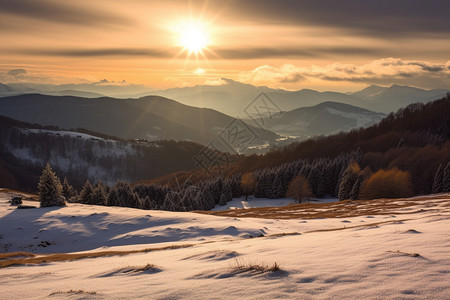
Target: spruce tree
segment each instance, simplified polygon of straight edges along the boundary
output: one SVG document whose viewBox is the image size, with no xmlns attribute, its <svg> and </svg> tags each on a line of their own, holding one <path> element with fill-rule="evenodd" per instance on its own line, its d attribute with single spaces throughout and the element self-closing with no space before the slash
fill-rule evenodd
<svg viewBox="0 0 450 300">
<path fill-rule="evenodd" d="M 353 200 L 358 200 L 359 198 L 359 193 L 361 188 L 362 182 L 362 176 L 358 176 L 358 177 L 353 185 L 352 189 L 350 193 L 350 197 L 349 198 Z"/>
<path fill-rule="evenodd" d="M 223 185 L 222 191 L 222 195 L 224 195 L 227 202 L 232 200 L 233 198 L 231 185 L 230 181 L 225 181 Z"/>
<path fill-rule="evenodd" d="M 62 186 L 62 194 L 65 198 L 67 200 L 71 199 L 72 197 L 76 196 L 76 193 L 72 186 L 69 183 L 66 177 L 65 176 Z"/>
<path fill-rule="evenodd" d="M 435 174 L 433 183 L 432 188 L 432 193 L 439 193 L 443 191 L 443 182 L 444 168 L 442 164 L 440 164 Z"/>
<path fill-rule="evenodd" d="M 93 188 L 89 181 L 90 180 L 87 180 L 84 185 L 79 197 L 80 197 L 80 203 L 87 204 L 96 204 L 94 200 L 94 193 Z"/>
<path fill-rule="evenodd" d="M 92 197 L 93 203 L 91 204 L 100 205 L 105 205 L 107 200 L 107 199 L 104 187 L 102 183 L 100 182 L 96 184 L 96 185 L 93 189 Z"/>
<path fill-rule="evenodd" d="M 117 189 L 116 187 L 113 187 L 108 195 L 106 203 L 107 206 L 119 206 L 119 199 Z"/>
<path fill-rule="evenodd" d="M 227 199 L 225 195 L 223 194 L 222 194 L 220 199 L 219 201 L 219 205 L 222 206 L 226 205 L 227 203 Z"/>
<path fill-rule="evenodd" d="M 62 206 L 66 205 L 64 196 L 62 194 L 62 186 L 60 180 L 53 171 L 49 163 L 48 162 L 43 171 L 38 183 L 38 187 L 40 200 L 40 207 Z"/>
<path fill-rule="evenodd" d="M 342 176 L 341 181 L 339 188 L 339 190 L 338 197 L 340 201 L 344 200 L 352 198 L 351 197 L 351 195 L 352 189 L 359 175 L 360 169 L 359 165 L 355 162 L 352 162 L 345 170 Z"/>
</svg>

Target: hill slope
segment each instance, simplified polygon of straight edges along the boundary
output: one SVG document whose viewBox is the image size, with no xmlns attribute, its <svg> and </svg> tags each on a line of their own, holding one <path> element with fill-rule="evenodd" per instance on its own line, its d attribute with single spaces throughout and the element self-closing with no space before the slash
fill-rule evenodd
<svg viewBox="0 0 450 300">
<path fill-rule="evenodd" d="M 114 299 L 118 298 L 193 299 L 217 298 L 262 299 L 290 298 L 295 299 L 329 298 L 374 299 L 403 299 L 408 297 L 446 299 L 450 298 L 450 262 L 448 254 L 450 215 L 450 195 L 416 199 L 359 201 L 311 206 L 284 207 L 286 212 L 311 212 L 311 217 L 298 216 L 286 220 L 237 217 L 220 217 L 191 213 L 177 213 L 72 204 L 63 208 L 42 208 L 17 211 L 7 203 L 8 196 L 0 192 L 0 225 L 2 229 L 1 252 L 0 266 L 15 265 L 1 269 L 0 283 L 3 293 L 14 299 L 51 299 Z M 350 212 L 340 217 L 325 217 L 336 212 Z M 276 262 L 280 269 L 271 269 Z"/>
<path fill-rule="evenodd" d="M 25 123 L 0 116 L 0 186 L 12 188 L 19 188 L 31 191 L 36 191 L 38 179 L 45 164 L 49 162 L 61 178 L 67 177 L 76 188 L 80 188 L 88 178 L 93 183 L 100 181 L 107 184 L 113 184 L 119 181 L 136 181 L 164 175 L 176 171 L 193 169 L 198 167 L 195 158 L 204 148 L 202 145 L 190 142 L 160 141 L 151 142 L 133 141 L 125 141 L 91 132 L 86 133 L 67 131 Z"/>
<path fill-rule="evenodd" d="M 385 114 L 377 113 L 364 109 L 346 104 L 334 102 L 325 102 L 311 107 L 300 108 L 286 112 L 276 114 L 271 117 L 260 120 L 264 125 L 268 129 L 282 135 L 302 137 L 306 138 L 318 135 L 327 135 L 362 127 L 368 127 L 380 121 L 385 117 Z"/>
<path fill-rule="evenodd" d="M 44 125 L 52 125 L 67 129 L 82 128 L 109 135 L 127 139 L 134 139 L 192 141 L 206 145 L 215 140 L 219 140 L 218 137 L 229 125 L 233 123 L 234 119 L 222 113 L 209 109 L 186 106 L 175 101 L 157 96 L 150 96 L 138 99 L 116 99 L 107 97 L 92 99 L 64 96 L 50 96 L 35 94 L 0 98 L 0 114 L 17 120 Z M 279 137 L 273 132 L 250 126 L 250 130 L 254 136 L 253 145 L 272 143 Z M 220 146 L 216 141 L 216 146 L 221 149 L 228 150 L 227 145 Z"/>
</svg>

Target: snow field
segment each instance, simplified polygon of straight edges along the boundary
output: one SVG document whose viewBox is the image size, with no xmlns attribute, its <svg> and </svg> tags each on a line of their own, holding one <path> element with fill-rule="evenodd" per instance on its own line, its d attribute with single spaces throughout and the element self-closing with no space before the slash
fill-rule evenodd
<svg viewBox="0 0 450 300">
<path fill-rule="evenodd" d="M 0 253 L 23 251 L 38 253 L 99 252 L 107 250 L 131 250 L 188 244 L 193 246 L 185 248 L 57 262 L 50 262 L 37 265 L 19 265 L 0 269 L 0 299 L 267 299 L 281 298 L 304 299 L 450 299 L 450 194 L 418 201 L 416 205 L 397 209 L 386 214 L 376 214 L 345 218 L 309 219 L 292 219 L 288 220 L 222 217 L 193 213 L 178 213 L 71 204 L 67 207 L 17 210 L 7 202 L 10 195 L 0 192 Z M 275 262 L 282 271 L 264 272 L 248 266 L 271 267 Z M 43 241 L 48 241 L 51 245 L 38 246 Z M 3 248 L 10 243 L 7 251 Z"/>
</svg>

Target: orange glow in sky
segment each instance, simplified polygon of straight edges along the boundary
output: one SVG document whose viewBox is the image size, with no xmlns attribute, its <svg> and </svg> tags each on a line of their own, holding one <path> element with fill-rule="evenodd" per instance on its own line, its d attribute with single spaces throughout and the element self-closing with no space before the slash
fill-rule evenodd
<svg viewBox="0 0 450 300">
<path fill-rule="evenodd" d="M 104 78 L 118 82 L 124 81 L 156 88 L 166 88 L 216 82 L 222 77 L 252 84 L 295 90 L 306 88 L 321 90 L 352 91 L 373 84 L 404 84 L 427 88 L 444 88 L 450 86 L 450 31 L 445 7 L 436 10 L 436 5 L 425 1 L 397 9 L 406 0 L 386 1 L 387 5 L 352 0 L 338 1 L 284 1 L 280 2 L 264 0 L 228 1 L 175 0 L 161 1 L 110 1 L 106 0 L 88 1 L 17 0 L 3 2 L 0 12 L 0 83 L 22 82 L 65 83 L 95 82 Z"/>
</svg>

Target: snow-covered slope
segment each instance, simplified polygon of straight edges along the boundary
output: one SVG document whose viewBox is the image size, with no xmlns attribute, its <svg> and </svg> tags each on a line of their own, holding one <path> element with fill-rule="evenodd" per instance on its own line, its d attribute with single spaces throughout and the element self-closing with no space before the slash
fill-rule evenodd
<svg viewBox="0 0 450 300">
<path fill-rule="evenodd" d="M 286 213 L 299 213 L 303 216 L 292 219 L 271 218 L 220 217 L 195 213 L 175 213 L 159 211 L 148 211 L 114 207 L 102 207 L 71 204 L 67 207 L 18 210 L 6 203 L 11 194 L 0 193 L 0 256 L 18 250 L 37 253 L 61 253 L 85 251 L 72 256 L 43 254 L 21 262 L 45 261 L 39 264 L 21 265 L 19 260 L 15 260 L 19 265 L 0 268 L 1 299 L 254 299 L 272 299 L 276 298 L 309 299 L 450 299 L 450 259 L 448 250 L 450 245 L 450 194 L 420 199 L 366 201 L 283 207 Z M 334 213 L 339 218 L 322 218 L 326 213 Z M 0 267 L 15 259 L 10 258 L 0 260 Z M 282 270 L 268 270 L 276 263 Z M 121 252 L 104 252 L 114 249 Z M 91 258 L 78 259 L 83 255 Z"/>
</svg>

